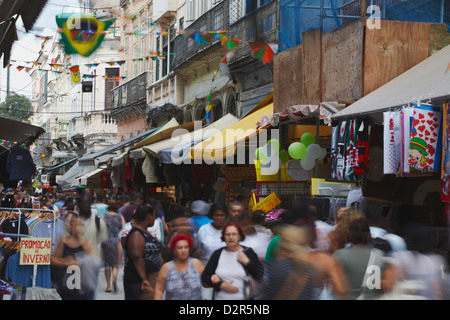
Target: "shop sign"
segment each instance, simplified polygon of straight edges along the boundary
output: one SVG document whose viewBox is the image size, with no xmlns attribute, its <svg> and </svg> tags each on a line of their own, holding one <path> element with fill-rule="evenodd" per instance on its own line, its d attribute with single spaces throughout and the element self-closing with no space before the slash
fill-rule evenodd
<svg viewBox="0 0 450 320">
<path fill-rule="evenodd" d="M 50 265 L 51 242 L 51 238 L 27 238 L 21 240 L 20 253 L 20 265 Z"/>
<path fill-rule="evenodd" d="M 267 213 L 273 209 L 281 203 L 281 201 L 277 196 L 275 192 L 273 192 L 259 202 L 254 206 L 252 208 L 253 211 L 261 210 Z"/>
</svg>

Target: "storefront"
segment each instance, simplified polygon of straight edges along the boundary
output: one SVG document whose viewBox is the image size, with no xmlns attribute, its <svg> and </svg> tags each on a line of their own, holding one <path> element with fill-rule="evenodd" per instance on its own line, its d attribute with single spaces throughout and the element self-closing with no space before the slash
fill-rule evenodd
<svg viewBox="0 0 450 320">
<path fill-rule="evenodd" d="M 333 116 L 334 139 L 332 145 L 333 164 L 332 173 L 335 179 L 343 181 L 356 181 L 361 187 L 363 196 L 367 199 L 368 205 L 373 204 L 390 223 L 391 230 L 400 234 L 407 223 L 416 222 L 427 226 L 433 247 L 438 252 L 448 257 L 448 201 L 446 164 L 448 159 L 448 101 L 450 97 L 450 88 L 448 84 L 450 80 L 449 64 L 450 46 L 448 46 Z M 360 172 L 351 167 L 361 163 L 367 163 Z"/>
</svg>

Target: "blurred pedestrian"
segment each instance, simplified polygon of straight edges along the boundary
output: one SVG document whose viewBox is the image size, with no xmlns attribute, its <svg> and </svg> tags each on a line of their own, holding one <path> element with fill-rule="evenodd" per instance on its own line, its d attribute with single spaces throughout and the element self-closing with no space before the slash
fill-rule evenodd
<svg viewBox="0 0 450 320">
<path fill-rule="evenodd" d="M 84 291 L 80 289 L 68 287 L 67 281 L 69 281 L 68 276 L 72 275 L 72 271 L 67 269 L 71 266 L 79 266 L 80 262 L 75 257 L 77 253 L 84 252 L 90 255 L 91 249 L 88 243 L 80 233 L 78 228 L 80 219 L 77 214 L 72 213 L 67 236 L 62 236 L 54 252 L 51 256 L 51 260 L 50 262 L 56 274 L 56 281 L 57 290 L 63 300 L 81 300 L 88 299 Z"/>
<path fill-rule="evenodd" d="M 369 225 L 371 237 L 373 239 L 379 238 L 384 240 L 388 242 L 390 249 L 395 251 L 400 250 L 406 250 L 407 248 L 406 243 L 404 239 L 398 235 L 387 231 L 390 228 L 388 218 L 383 216 L 383 210 L 388 210 L 388 207 L 384 207 L 380 208 L 374 205 L 368 205 L 365 210 L 364 213 Z M 384 251 L 390 251 L 389 249 Z"/>
<path fill-rule="evenodd" d="M 144 203 L 145 200 L 143 195 L 140 193 L 134 192 L 136 193 L 132 193 L 130 203 L 124 207 L 121 213 L 123 215 L 126 222 L 130 222 L 132 218 L 133 214 L 138 206 Z"/>
<path fill-rule="evenodd" d="M 222 239 L 222 231 L 223 227 L 227 222 L 228 215 L 227 208 L 220 203 L 216 203 L 210 209 L 208 215 L 212 222 L 204 225 L 199 229 L 197 236 L 198 254 L 199 258 L 204 265 L 206 265 L 212 253 L 218 249 L 224 247 L 225 243 Z M 213 288 L 202 288 L 202 297 L 207 300 L 211 300 L 213 296 Z"/>
<path fill-rule="evenodd" d="M 273 238 L 265 233 L 258 233 L 255 228 L 253 224 L 249 215 L 245 212 L 239 216 L 236 221 L 239 225 L 245 235 L 245 240 L 241 240 L 241 245 L 247 247 L 251 247 L 252 249 L 257 255 L 260 260 L 263 260 L 266 254 L 269 245 L 272 239 Z"/>
<path fill-rule="evenodd" d="M 265 218 L 265 212 L 261 210 L 257 210 L 252 213 L 251 217 L 251 221 L 256 231 L 256 232 L 265 234 L 272 238 L 274 236 L 272 230 L 268 228 L 267 229 Z"/>
<path fill-rule="evenodd" d="M 101 259 L 100 248 L 102 243 L 106 242 L 108 238 L 107 229 L 104 219 L 99 217 L 91 211 L 92 198 L 88 194 L 84 194 L 77 200 L 79 220 L 78 226 L 80 234 L 86 239 L 91 249 L 90 258 L 96 260 L 100 265 Z M 96 276 L 92 278 L 91 287 L 87 294 L 87 299 L 93 300 L 95 295 L 95 288 L 97 280 L 97 275 L 95 263 L 92 263 L 91 274 Z M 73 216 L 75 215 L 69 214 L 66 219 L 66 226 L 65 233 L 68 234 L 68 227 Z"/>
<path fill-rule="evenodd" d="M 242 300 L 246 299 L 244 284 L 248 272 L 257 282 L 263 280 L 264 272 L 264 268 L 257 255 L 251 248 L 241 246 L 240 241 L 245 240 L 245 234 L 236 222 L 230 221 L 222 228 L 222 239 L 226 244 L 226 246 L 215 251 L 211 256 L 202 275 L 202 281 L 204 286 L 214 288 L 214 300 Z"/>
<path fill-rule="evenodd" d="M 342 268 L 348 283 L 347 290 L 345 294 L 345 298 L 350 300 L 361 299 L 375 299 L 380 297 L 382 293 L 381 287 L 382 275 L 386 267 L 384 260 L 385 255 L 384 252 L 369 245 L 370 235 L 370 230 L 367 220 L 363 217 L 352 221 L 349 227 L 348 240 L 351 246 L 340 249 L 334 252 L 333 256 L 338 262 Z M 367 277 L 372 271 L 376 269 L 374 276 Z"/>
<path fill-rule="evenodd" d="M 119 236 L 120 231 L 125 224 L 125 221 L 123 217 L 117 213 L 118 207 L 117 201 L 113 200 L 108 200 L 108 212 L 104 216 L 105 223 L 107 227 L 108 233 L 108 239 L 102 248 L 103 250 L 103 255 L 104 269 L 106 281 L 107 286 L 105 292 L 111 292 L 111 275 L 112 277 L 112 286 L 115 293 L 117 293 L 117 279 L 118 275 L 119 263 L 120 259 L 118 255 Z"/>
<path fill-rule="evenodd" d="M 189 257 L 190 250 L 193 245 L 192 239 L 186 234 L 178 233 L 172 240 L 169 246 L 174 259 L 168 262 L 163 265 L 159 273 L 155 291 L 154 300 L 201 300 L 201 275 L 204 269 L 204 266 L 199 259 Z"/>
<path fill-rule="evenodd" d="M 97 194 L 95 197 L 93 206 L 97 209 L 97 215 L 100 217 L 108 213 L 108 205 L 106 204 L 106 200 L 104 196 L 100 194 Z"/>
<path fill-rule="evenodd" d="M 337 222 L 336 228 L 328 233 L 328 237 L 330 241 L 330 253 L 334 253 L 336 250 L 344 248 L 348 242 L 349 229 L 351 222 L 355 220 L 364 216 L 362 212 L 354 208 L 349 208 L 343 212 Z"/>
<path fill-rule="evenodd" d="M 245 208 L 242 202 L 238 201 L 232 201 L 228 206 L 228 211 L 229 217 L 231 221 L 237 221 L 241 215 L 245 212 Z"/>
<path fill-rule="evenodd" d="M 194 237 L 196 237 L 197 233 L 201 226 L 212 222 L 212 220 L 207 216 L 210 208 L 210 205 L 206 202 L 202 200 L 196 200 L 191 203 L 190 209 L 191 217 L 189 218 L 189 222 L 191 225 Z"/>
<path fill-rule="evenodd" d="M 343 298 L 346 291 L 346 279 L 342 269 L 339 264 L 329 253 L 323 252 L 320 250 L 316 250 L 317 229 L 314 221 L 308 218 L 302 218 L 293 223 L 294 225 L 303 228 L 307 231 L 304 238 L 305 242 L 303 243 L 299 243 L 305 250 L 303 258 L 305 262 L 311 263 L 316 268 L 318 275 L 317 291 L 318 293 L 317 297 L 322 300 L 339 299 Z"/>
<path fill-rule="evenodd" d="M 206 265 L 212 253 L 218 249 L 224 247 L 225 243 L 222 239 L 222 230 L 227 221 L 227 208 L 219 203 L 215 203 L 210 209 L 208 215 L 212 222 L 204 225 L 199 229 L 197 236 L 198 247 L 200 251 L 199 258 L 204 265 Z"/>
<path fill-rule="evenodd" d="M 161 255 L 162 245 L 157 239 L 148 233 L 147 229 L 153 226 L 156 216 L 154 208 L 147 204 L 142 204 L 137 207 L 132 218 L 133 222 L 132 227 L 124 241 L 125 260 L 124 279 L 125 300 L 132 300 L 151 299 L 154 294 L 154 290 L 158 273 L 161 267 L 162 262 Z"/>
<path fill-rule="evenodd" d="M 437 253 L 432 252 L 432 241 L 429 230 L 424 226 L 417 223 L 413 223 L 404 228 L 404 237 L 409 250 L 400 250 L 392 252 L 388 260 L 395 267 L 394 280 L 395 281 L 390 289 L 393 290 L 387 297 L 393 299 L 426 299 L 439 300 L 448 299 L 448 281 L 446 277 L 448 274 L 448 265 L 444 257 Z"/>
</svg>

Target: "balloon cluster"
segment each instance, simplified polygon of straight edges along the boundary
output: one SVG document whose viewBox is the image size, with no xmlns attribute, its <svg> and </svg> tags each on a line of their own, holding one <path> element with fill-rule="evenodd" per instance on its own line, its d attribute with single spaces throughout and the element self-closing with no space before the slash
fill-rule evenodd
<svg viewBox="0 0 450 320">
<path fill-rule="evenodd" d="M 312 133 L 306 132 L 301 137 L 300 142 L 295 142 L 290 145 L 288 149 L 288 153 L 291 158 L 295 159 L 300 161 L 302 168 L 306 170 L 310 170 L 315 167 L 315 161 L 324 159 L 327 153 L 326 148 L 322 148 L 320 145 L 315 143 L 315 137 Z"/>
<path fill-rule="evenodd" d="M 326 148 L 322 148 L 320 145 L 315 143 L 315 137 L 312 133 L 306 132 L 301 137 L 300 142 L 294 142 L 289 146 L 288 151 L 284 150 L 280 150 L 280 142 L 276 139 L 269 140 L 266 145 L 260 147 L 255 150 L 255 157 L 261 161 L 261 172 L 264 174 L 276 174 L 283 164 L 287 162 L 291 159 L 300 160 L 301 165 L 304 170 L 310 170 L 315 167 L 315 161 L 324 159 L 327 153 Z"/>
</svg>

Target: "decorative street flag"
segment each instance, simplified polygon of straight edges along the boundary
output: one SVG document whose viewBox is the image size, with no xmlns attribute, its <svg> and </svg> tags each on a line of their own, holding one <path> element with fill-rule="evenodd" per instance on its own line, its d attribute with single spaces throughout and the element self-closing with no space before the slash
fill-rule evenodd
<svg viewBox="0 0 450 320">
<path fill-rule="evenodd" d="M 208 106 L 207 104 L 206 110 L 206 114 L 204 118 L 205 119 L 212 119 L 212 90 L 211 90 L 207 98 Z"/>
<path fill-rule="evenodd" d="M 267 43 L 253 42 L 248 42 L 251 47 L 253 57 L 259 60 L 264 64 L 265 64 L 273 60 L 274 53 L 271 47 Z"/>
<path fill-rule="evenodd" d="M 78 84 L 80 81 L 80 76 L 79 65 L 75 65 L 77 66 L 73 66 L 69 69 L 71 72 L 72 83 L 74 84 Z"/>
<path fill-rule="evenodd" d="M 58 27 L 62 30 L 61 36 L 64 43 L 66 54 L 73 54 L 77 53 L 84 56 L 89 56 L 100 46 L 105 36 L 105 34 L 101 31 L 106 31 L 111 25 L 114 22 L 115 18 L 99 21 L 93 14 L 87 13 L 66 13 L 55 16 Z"/>
</svg>

